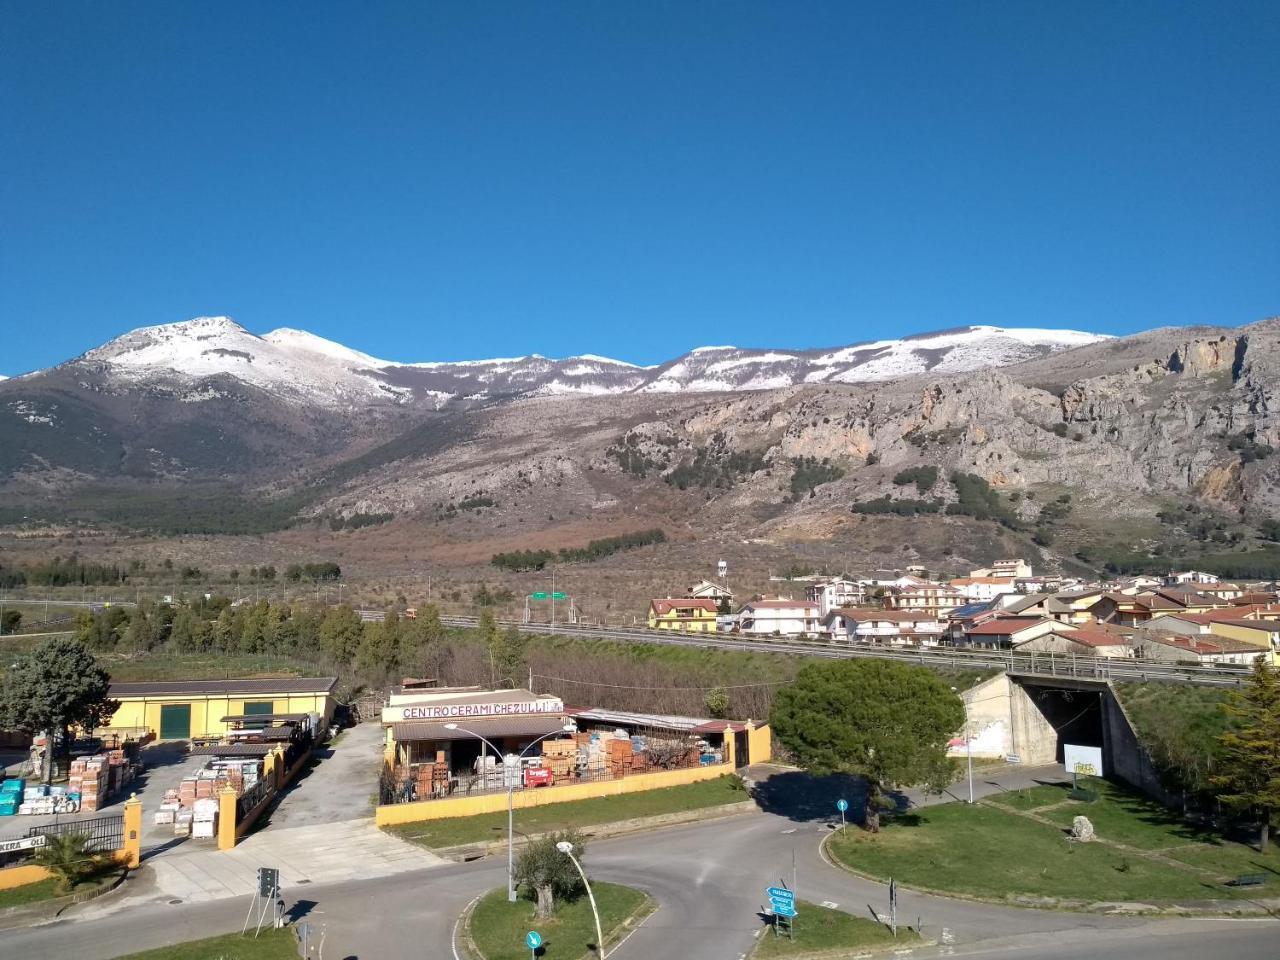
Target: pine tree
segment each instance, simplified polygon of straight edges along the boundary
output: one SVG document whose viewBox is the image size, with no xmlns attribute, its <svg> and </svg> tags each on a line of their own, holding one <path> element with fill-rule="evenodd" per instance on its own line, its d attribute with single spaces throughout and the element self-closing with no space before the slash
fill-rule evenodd
<svg viewBox="0 0 1280 960">
<path fill-rule="evenodd" d="M 1223 750 L 1219 775 L 1211 780 L 1220 791 L 1217 798 L 1228 808 L 1242 812 L 1253 812 L 1259 819 L 1259 851 L 1266 854 L 1269 845 L 1271 822 L 1276 811 L 1280 809 L 1280 674 L 1260 656 L 1255 662 L 1251 676 L 1241 690 L 1232 692 L 1224 709 L 1233 723 L 1233 728 L 1219 737 Z"/>
</svg>

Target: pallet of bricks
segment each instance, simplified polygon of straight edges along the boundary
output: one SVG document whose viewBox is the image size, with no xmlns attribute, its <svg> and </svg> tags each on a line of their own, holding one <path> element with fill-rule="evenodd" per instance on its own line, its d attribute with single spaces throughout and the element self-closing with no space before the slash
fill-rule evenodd
<svg viewBox="0 0 1280 960">
<path fill-rule="evenodd" d="M 412 768 L 413 780 L 413 796 L 418 799 L 434 798 L 447 795 L 449 785 L 449 767 L 445 759 L 445 751 L 437 751 L 435 762 L 431 763 L 421 763 Z"/>
<path fill-rule="evenodd" d="M 238 797 L 259 781 L 261 766 L 260 761 L 215 760 L 207 767 L 182 779 L 176 789 L 167 790 L 154 821 L 157 825 L 173 824 L 174 836 L 210 839 L 216 836 L 218 814 L 220 807 L 220 794 L 225 787 L 232 786 Z"/>
<path fill-rule="evenodd" d="M 578 742 L 572 737 L 543 740 L 542 745 L 542 766 L 551 772 L 552 781 L 557 784 L 563 783 L 573 778 L 577 770 L 579 747 Z"/>
</svg>

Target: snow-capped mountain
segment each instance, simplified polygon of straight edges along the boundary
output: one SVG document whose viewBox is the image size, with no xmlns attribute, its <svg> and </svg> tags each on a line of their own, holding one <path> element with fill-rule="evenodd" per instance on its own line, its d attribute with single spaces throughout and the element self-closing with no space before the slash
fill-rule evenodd
<svg viewBox="0 0 1280 960">
<path fill-rule="evenodd" d="M 897 339 L 883 339 L 830 350 L 765 350 L 720 346 L 700 347 L 667 363 L 646 367 L 592 354 L 553 360 L 539 355 L 484 360 L 403 362 L 378 358 L 301 330 L 283 328 L 258 336 L 228 317 L 203 317 L 177 323 L 139 328 L 54 369 L 92 372 L 95 388 L 116 392 L 162 389 L 189 403 L 225 397 L 239 381 L 286 401 L 338 410 L 389 404 L 440 408 L 448 404 L 531 396 L 582 395 L 766 390 L 807 383 L 848 383 L 880 381 L 929 372 L 954 373 L 1020 362 L 1106 338 L 1095 334 L 1062 330 L 1013 329 L 975 326 Z"/>
</svg>

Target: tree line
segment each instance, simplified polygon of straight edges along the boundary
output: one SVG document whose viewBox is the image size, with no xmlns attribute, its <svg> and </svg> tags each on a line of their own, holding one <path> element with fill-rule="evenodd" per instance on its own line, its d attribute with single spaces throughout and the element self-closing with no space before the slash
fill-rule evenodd
<svg viewBox="0 0 1280 960">
<path fill-rule="evenodd" d="M 587 562 L 601 559 L 620 551 L 665 542 L 666 538 L 664 531 L 658 528 L 592 540 L 584 547 L 566 547 L 557 551 L 545 550 L 523 550 L 493 554 L 491 565 L 513 572 L 537 571 L 544 569 L 547 564 L 553 561 L 564 563 Z"/>
</svg>

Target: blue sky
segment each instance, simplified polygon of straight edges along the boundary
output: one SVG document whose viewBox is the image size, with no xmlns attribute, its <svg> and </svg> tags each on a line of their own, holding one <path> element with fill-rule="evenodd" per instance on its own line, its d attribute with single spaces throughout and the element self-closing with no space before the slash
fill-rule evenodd
<svg viewBox="0 0 1280 960">
<path fill-rule="evenodd" d="M 1169 324 L 1250 322 L 1280 312 L 1280 4 L 1219 2 L 585 3 L 6 3 L 0 18 L 0 373 L 15 373 L 63 360 L 135 326 L 227 313 L 255 331 L 298 326 L 383 357 L 412 360 L 590 352 L 653 363 L 703 343 L 812 347 L 973 323 L 1066 327 L 1120 333 Z"/>
</svg>

